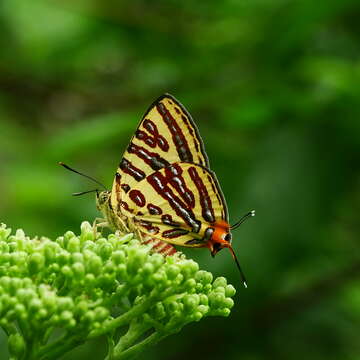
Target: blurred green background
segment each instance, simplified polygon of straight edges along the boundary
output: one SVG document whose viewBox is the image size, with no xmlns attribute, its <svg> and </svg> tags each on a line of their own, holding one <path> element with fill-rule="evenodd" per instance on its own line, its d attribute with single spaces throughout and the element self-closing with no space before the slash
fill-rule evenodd
<svg viewBox="0 0 360 360">
<path fill-rule="evenodd" d="M 167 339 L 144 354 L 144 360 L 227 359 L 233 360 L 298 359 L 356 360 L 360 358 L 360 220 L 360 4 L 358 0 L 300 1 L 273 0 L 175 1 L 119 1 L 1 0 L 0 6 L 0 219 L 14 229 L 21 227 L 30 235 L 57 236 L 69 229 L 78 232 L 81 220 L 93 220 L 97 215 L 93 194 L 77 198 L 69 196 L 73 192 L 91 189 L 93 185 L 85 179 L 64 170 L 56 162 L 63 161 L 111 186 L 112 178 L 123 151 L 144 112 L 152 101 L 165 92 L 171 93 L 183 103 L 192 114 L 204 140 L 212 169 L 216 172 L 228 203 L 232 223 L 248 210 L 255 209 L 258 215 L 234 232 L 234 246 L 248 279 L 249 289 L 242 289 L 235 266 L 228 252 L 221 252 L 214 260 L 206 250 L 185 251 L 205 268 L 218 276 L 223 275 L 238 288 L 235 306 L 230 318 L 209 318 L 186 327 L 182 332 Z M 63 359 L 103 359 L 106 341 L 96 341 L 66 355 Z M 6 343 L 0 333 L 1 359 L 7 359 Z"/>
</svg>

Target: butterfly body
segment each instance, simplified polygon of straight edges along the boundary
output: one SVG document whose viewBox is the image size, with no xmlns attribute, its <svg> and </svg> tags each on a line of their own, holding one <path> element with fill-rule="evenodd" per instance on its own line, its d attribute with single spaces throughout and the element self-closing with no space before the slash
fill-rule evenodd
<svg viewBox="0 0 360 360">
<path fill-rule="evenodd" d="M 180 103 L 170 95 L 166 94 L 155 101 L 144 115 L 121 160 L 115 176 L 111 192 L 104 191 L 97 195 L 97 205 L 111 228 L 135 232 L 142 240 L 152 238 L 174 245 L 189 247 L 208 247 L 213 255 L 222 248 L 230 245 L 231 237 L 226 204 L 215 175 L 209 168 L 209 162 L 197 128 L 190 115 Z"/>
<path fill-rule="evenodd" d="M 103 214 L 110 228 L 126 232 L 132 232 L 145 243 L 152 244 L 153 250 L 170 256 L 176 252 L 174 245 L 187 247 L 208 248 L 213 256 L 223 248 L 229 248 L 245 282 L 241 269 L 231 245 L 231 229 L 238 226 L 248 217 L 254 215 L 254 211 L 248 213 L 233 227 L 229 226 L 227 207 L 216 176 L 211 170 L 198 129 L 186 109 L 171 95 L 165 94 L 156 100 L 145 113 L 118 166 L 111 191 L 97 192 L 97 207 Z"/>
<path fill-rule="evenodd" d="M 186 109 L 171 95 L 165 94 L 156 100 L 145 113 L 118 166 L 111 191 L 106 190 L 100 192 L 96 189 L 72 194 L 80 195 L 96 191 L 96 204 L 106 221 L 99 224 L 124 232 L 133 232 L 143 243 L 151 244 L 154 251 L 167 255 L 172 255 L 176 253 L 175 245 L 186 247 L 208 248 L 214 257 L 223 247 L 229 249 L 236 263 L 245 286 L 246 282 L 239 263 L 231 245 L 232 236 L 231 231 L 241 225 L 246 219 L 255 215 L 255 210 L 246 213 L 235 225 L 229 226 L 227 206 L 215 174 L 211 170 L 201 137 L 195 124 Z M 89 179 L 106 189 L 99 181 L 60 162 L 63 167 Z"/>
</svg>

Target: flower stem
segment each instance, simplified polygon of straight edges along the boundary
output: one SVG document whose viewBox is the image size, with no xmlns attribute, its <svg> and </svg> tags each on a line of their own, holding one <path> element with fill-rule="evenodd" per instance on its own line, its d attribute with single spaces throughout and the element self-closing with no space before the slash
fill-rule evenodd
<svg viewBox="0 0 360 360">
<path fill-rule="evenodd" d="M 92 331 L 88 336 L 88 340 L 89 339 L 102 335 L 122 326 L 129 324 L 131 320 L 135 317 L 140 315 L 146 311 L 151 305 L 155 301 L 150 297 L 140 303 L 132 307 L 133 308 L 122 315 L 114 319 L 108 321 L 104 323 L 102 327 Z"/>
<path fill-rule="evenodd" d="M 117 350 L 119 351 L 115 351 L 113 356 L 113 360 L 122 360 L 129 359 L 144 351 L 145 350 L 150 346 L 155 344 L 161 340 L 162 338 L 166 336 L 156 331 L 142 341 L 130 347 L 123 351 Z"/>
</svg>

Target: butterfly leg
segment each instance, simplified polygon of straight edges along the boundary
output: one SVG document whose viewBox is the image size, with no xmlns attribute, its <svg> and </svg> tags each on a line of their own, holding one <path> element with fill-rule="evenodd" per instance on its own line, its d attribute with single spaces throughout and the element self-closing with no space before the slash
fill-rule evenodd
<svg viewBox="0 0 360 360">
<path fill-rule="evenodd" d="M 100 229 L 100 237 L 102 234 L 102 229 L 105 227 L 109 227 L 109 225 L 107 221 L 105 219 L 101 218 L 95 218 L 94 222 L 93 223 L 93 227 L 94 239 L 96 239 L 97 235 L 97 231 L 99 227 Z"/>
<path fill-rule="evenodd" d="M 117 220 L 119 223 L 121 227 L 119 227 L 125 231 L 123 232 L 125 232 L 129 233 L 130 231 L 130 230 L 123 219 L 120 217 L 118 217 Z"/>
</svg>

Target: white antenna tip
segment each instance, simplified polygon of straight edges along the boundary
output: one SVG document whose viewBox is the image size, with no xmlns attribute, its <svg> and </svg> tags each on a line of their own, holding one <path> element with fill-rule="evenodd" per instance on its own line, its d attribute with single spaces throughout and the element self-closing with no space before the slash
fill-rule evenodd
<svg viewBox="0 0 360 360">
<path fill-rule="evenodd" d="M 251 212 L 251 216 L 255 216 L 255 210 L 252 210 Z"/>
<path fill-rule="evenodd" d="M 243 284 L 245 288 L 248 288 L 247 284 L 244 280 Z"/>
</svg>

